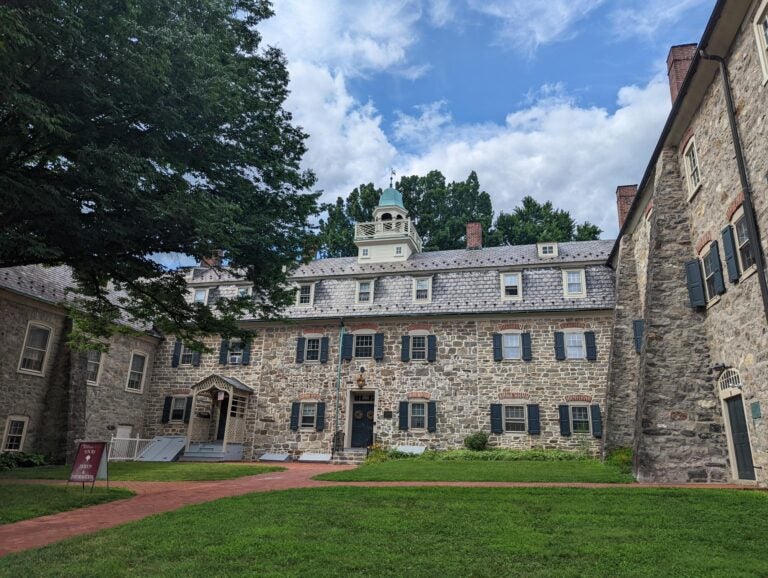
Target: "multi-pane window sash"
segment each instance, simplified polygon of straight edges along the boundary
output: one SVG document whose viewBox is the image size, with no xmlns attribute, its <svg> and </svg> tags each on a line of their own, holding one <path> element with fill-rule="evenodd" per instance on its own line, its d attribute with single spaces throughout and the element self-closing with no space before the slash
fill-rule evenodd
<svg viewBox="0 0 768 578">
<path fill-rule="evenodd" d="M 179 365 L 192 365 L 194 356 L 194 352 L 186 347 L 182 346 L 182 352 L 179 359 Z"/>
<path fill-rule="evenodd" d="M 186 407 L 186 398 L 182 397 L 175 397 L 173 399 L 170 419 L 173 421 L 183 421 Z"/>
<path fill-rule="evenodd" d="M 315 428 L 316 404 L 312 403 L 308 403 L 306 404 L 302 404 L 301 409 L 301 428 Z"/>
<path fill-rule="evenodd" d="M 204 303 L 206 302 L 207 294 L 207 290 L 205 289 L 196 289 L 194 293 L 194 302 L 197 303 Z"/>
<path fill-rule="evenodd" d="M 21 369 L 38 372 L 42 371 L 50 335 L 50 331 L 48 328 L 36 325 L 30 325 L 29 328 L 22 356 Z"/>
<path fill-rule="evenodd" d="M 412 336 L 411 341 L 411 360 L 425 360 L 427 357 L 427 340 L 426 336 Z"/>
<path fill-rule="evenodd" d="M 305 351 L 305 361 L 318 361 L 320 357 L 320 338 L 307 338 L 306 342 Z"/>
<path fill-rule="evenodd" d="M 87 352 L 86 382 L 90 383 L 97 383 L 102 353 L 96 350 L 91 350 Z"/>
<path fill-rule="evenodd" d="M 573 433 L 590 433 L 589 408 L 585 406 L 571 406 L 571 413 L 572 429 Z"/>
<path fill-rule="evenodd" d="M 520 334 L 516 334 L 502 334 L 502 350 L 504 359 L 520 359 L 522 355 L 521 344 L 521 338 Z"/>
<path fill-rule="evenodd" d="M 234 365 L 238 365 L 242 363 L 243 355 L 243 351 L 244 345 L 241 340 L 232 340 L 229 342 L 228 355 L 228 364 Z"/>
<path fill-rule="evenodd" d="M 525 406 L 505 406 L 504 411 L 504 427 L 506 432 L 525 432 Z"/>
<path fill-rule="evenodd" d="M 312 289 L 311 285 L 301 285 L 299 291 L 299 304 L 303 305 L 307 305 L 311 303 L 311 293 Z"/>
<path fill-rule="evenodd" d="M 8 431 L 4 447 L 4 451 L 19 451 L 21 448 L 26 422 L 22 420 L 11 420 L 8 426 Z"/>
<path fill-rule="evenodd" d="M 416 279 L 416 288 L 415 297 L 417 301 L 429 300 L 429 287 L 430 279 Z"/>
<path fill-rule="evenodd" d="M 741 215 L 735 223 L 735 227 L 739 254 L 742 267 L 742 271 L 746 270 L 755 264 L 755 261 L 751 249 L 748 229 L 745 215 Z"/>
<path fill-rule="evenodd" d="M 355 342 L 354 357 L 361 358 L 369 358 L 373 357 L 373 335 L 355 335 Z"/>
<path fill-rule="evenodd" d="M 367 282 L 359 282 L 358 301 L 361 302 L 370 302 L 371 298 L 371 283 L 366 281 Z"/>
<path fill-rule="evenodd" d="M 517 273 L 512 273 L 503 275 L 504 287 L 504 296 L 509 298 L 516 297 L 520 296 L 520 275 Z"/>
<path fill-rule="evenodd" d="M 566 342 L 566 357 L 569 359 L 583 359 L 585 356 L 584 334 L 580 332 L 571 332 L 565 334 Z"/>
<path fill-rule="evenodd" d="M 692 141 L 685 154 L 685 161 L 688 172 L 688 176 L 690 188 L 690 192 L 692 193 L 696 190 L 700 183 L 700 177 L 697 157 L 695 143 Z"/>
<path fill-rule="evenodd" d="M 546 245 L 542 247 L 542 254 L 546 255 L 550 255 L 554 254 L 554 247 L 550 245 Z"/>
<path fill-rule="evenodd" d="M 764 38 L 766 52 L 768 52 L 768 14 L 766 14 L 766 15 L 763 19 L 761 25 Z"/>
<path fill-rule="evenodd" d="M 707 296 L 707 300 L 711 300 L 716 296 L 715 283 L 715 277 L 714 268 L 712 264 L 713 253 L 711 249 L 703 256 L 702 260 Z"/>
<path fill-rule="evenodd" d="M 583 291 L 582 284 L 582 279 L 581 272 L 577 271 L 568 271 L 567 274 L 567 290 L 569 294 L 578 294 Z"/>
<path fill-rule="evenodd" d="M 146 359 L 143 355 L 137 354 L 132 355 L 127 388 L 131 390 L 141 390 Z"/>
<path fill-rule="evenodd" d="M 426 404 L 422 403 L 413 403 L 410 407 L 410 429 L 426 429 Z"/>
</svg>

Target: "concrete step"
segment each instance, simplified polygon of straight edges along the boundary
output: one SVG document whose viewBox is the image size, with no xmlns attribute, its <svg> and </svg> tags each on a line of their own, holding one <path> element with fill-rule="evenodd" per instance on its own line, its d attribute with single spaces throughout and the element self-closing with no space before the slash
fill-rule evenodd
<svg viewBox="0 0 768 578">
<path fill-rule="evenodd" d="M 346 448 L 343 450 L 335 453 L 331 463 L 339 465 L 361 465 L 365 460 L 368 452 L 364 449 L 352 449 Z"/>
</svg>

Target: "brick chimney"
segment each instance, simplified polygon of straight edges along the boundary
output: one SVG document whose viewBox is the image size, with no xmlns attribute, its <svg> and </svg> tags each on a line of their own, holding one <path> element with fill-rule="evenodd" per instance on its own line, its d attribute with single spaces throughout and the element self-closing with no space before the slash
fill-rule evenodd
<svg viewBox="0 0 768 578">
<path fill-rule="evenodd" d="M 467 250 L 477 250 L 482 249 L 482 224 L 479 222 L 470 222 L 466 224 L 466 246 Z"/>
<path fill-rule="evenodd" d="M 674 104 L 697 50 L 697 44 L 685 44 L 681 45 L 672 46 L 669 52 L 667 60 L 670 90 L 672 103 Z"/>
<path fill-rule="evenodd" d="M 619 226 L 621 229 L 625 222 L 631 206 L 638 191 L 638 185 L 634 184 L 635 185 L 628 185 L 618 186 L 616 190 L 617 207 Z"/>
</svg>

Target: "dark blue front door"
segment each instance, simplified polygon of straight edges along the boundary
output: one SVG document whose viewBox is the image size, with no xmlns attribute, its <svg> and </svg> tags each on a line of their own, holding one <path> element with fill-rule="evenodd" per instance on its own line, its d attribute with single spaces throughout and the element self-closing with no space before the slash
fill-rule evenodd
<svg viewBox="0 0 768 578">
<path fill-rule="evenodd" d="M 374 403 L 354 403 L 352 413 L 352 424 L 351 447 L 367 447 L 373 444 L 374 408 Z"/>
<path fill-rule="evenodd" d="M 739 395 L 726 400 L 734 450 L 739 479 L 755 480 L 755 475 L 749 438 L 742 399 L 743 398 Z"/>
<path fill-rule="evenodd" d="M 220 410 L 218 423 L 217 430 L 217 440 L 223 440 L 224 438 L 226 427 L 228 412 L 228 397 L 219 402 Z"/>
</svg>

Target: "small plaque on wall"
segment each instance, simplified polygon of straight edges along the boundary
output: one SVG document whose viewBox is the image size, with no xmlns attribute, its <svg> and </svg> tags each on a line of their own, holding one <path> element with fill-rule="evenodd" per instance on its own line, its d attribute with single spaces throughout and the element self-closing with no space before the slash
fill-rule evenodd
<svg viewBox="0 0 768 578">
<path fill-rule="evenodd" d="M 759 419 L 762 417 L 761 412 L 761 408 L 760 403 L 759 401 L 755 401 L 750 404 L 751 412 L 752 419 Z"/>
<path fill-rule="evenodd" d="M 386 419 L 391 419 L 393 416 L 393 412 L 390 410 L 387 410 L 383 411 L 383 417 Z"/>
</svg>

